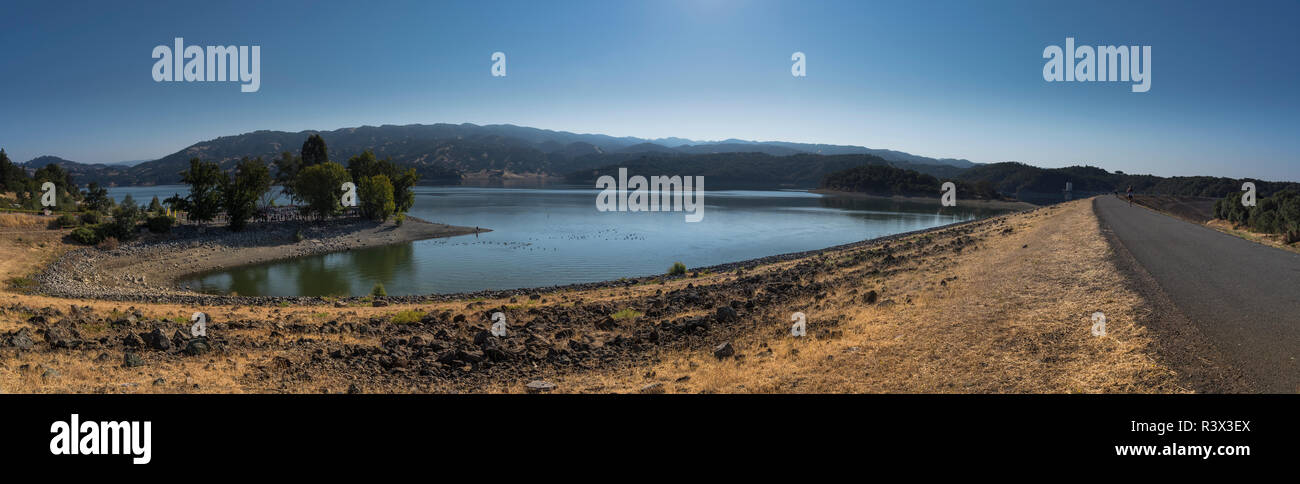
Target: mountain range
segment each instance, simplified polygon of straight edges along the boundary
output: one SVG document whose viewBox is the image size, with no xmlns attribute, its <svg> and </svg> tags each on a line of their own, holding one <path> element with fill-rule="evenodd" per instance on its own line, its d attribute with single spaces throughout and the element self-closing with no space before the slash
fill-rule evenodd
<svg viewBox="0 0 1300 484">
<path fill-rule="evenodd" d="M 828 175 L 861 166 L 883 165 L 991 189 L 1017 199 L 1041 204 L 1064 199 L 1067 182 L 1074 197 L 1125 190 L 1129 185 L 1140 193 L 1214 197 L 1237 192 L 1245 181 L 1256 182 L 1261 198 L 1286 189 L 1300 191 L 1300 183 L 1214 177 L 1164 177 L 1113 172 L 1090 166 L 1043 168 L 1016 162 L 980 164 L 960 159 L 936 159 L 897 151 L 856 146 L 744 140 L 697 141 L 680 138 L 649 139 L 565 132 L 510 125 L 419 124 L 354 127 L 328 131 L 258 131 L 200 142 L 159 159 L 135 164 L 79 163 L 52 156 L 37 157 L 22 165 L 30 172 L 53 162 L 63 166 L 79 186 L 92 182 L 110 186 L 178 184 L 180 171 L 188 168 L 191 157 L 216 162 L 229 171 L 242 157 L 260 157 L 269 163 L 285 152 L 297 154 L 306 138 L 315 133 L 325 138 L 330 160 L 346 164 L 347 159 L 368 149 L 401 165 L 417 168 L 423 184 L 490 183 L 516 175 L 537 176 L 589 184 L 600 175 L 616 173 L 619 166 L 642 175 L 699 175 L 708 178 L 709 187 L 812 188 L 824 185 Z"/>
<path fill-rule="evenodd" d="M 318 133 L 326 140 L 331 160 L 346 164 L 348 158 L 369 149 L 381 158 L 389 157 L 396 163 L 415 167 L 421 172 L 423 183 L 455 182 L 466 175 L 504 173 L 565 176 L 581 170 L 597 168 L 647 157 L 671 158 L 730 153 L 755 153 L 776 157 L 811 154 L 830 155 L 869 155 L 912 168 L 920 166 L 927 171 L 944 171 L 945 167 L 968 168 L 977 164 L 963 159 L 936 159 L 897 151 L 856 146 L 730 139 L 718 141 L 697 141 L 681 138 L 648 139 L 576 133 L 510 125 L 426 124 L 353 127 L 327 131 L 284 132 L 264 130 L 203 141 L 156 160 L 127 164 L 80 163 L 52 156 L 42 156 L 24 163 L 30 171 L 50 163 L 57 163 L 70 172 L 78 184 L 93 182 L 111 186 L 175 184 L 179 182 L 179 172 L 187 168 L 191 157 L 214 162 L 229 170 L 242 157 L 262 157 L 268 163 L 286 151 L 296 154 L 306 137 Z"/>
</svg>

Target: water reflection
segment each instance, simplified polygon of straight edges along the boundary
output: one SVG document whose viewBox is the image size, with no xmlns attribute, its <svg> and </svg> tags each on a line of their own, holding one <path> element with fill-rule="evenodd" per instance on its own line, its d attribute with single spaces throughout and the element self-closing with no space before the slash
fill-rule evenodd
<svg viewBox="0 0 1300 484">
<path fill-rule="evenodd" d="M 664 273 L 676 260 L 697 267 L 820 248 L 998 214 L 1000 210 L 890 199 L 831 197 L 800 191 L 767 191 L 741 190 L 706 192 L 704 221 L 686 224 L 683 212 L 598 212 L 594 202 L 597 191 L 586 187 L 526 189 L 470 187 L 418 187 L 412 215 L 434 222 L 494 229 L 480 235 L 438 239 L 274 262 L 203 275 L 188 281 L 200 291 L 223 294 L 292 296 L 365 295 L 379 282 L 390 295 L 440 293 L 533 287 L 605 280 Z"/>
</svg>

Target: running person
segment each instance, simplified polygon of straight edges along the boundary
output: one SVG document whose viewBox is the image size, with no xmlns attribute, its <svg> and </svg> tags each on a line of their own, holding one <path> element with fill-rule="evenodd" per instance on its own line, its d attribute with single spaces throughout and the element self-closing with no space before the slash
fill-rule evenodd
<svg viewBox="0 0 1300 484">
<path fill-rule="evenodd" d="M 1133 202 L 1133 188 L 1130 184 L 1127 189 L 1127 198 L 1130 206 L 1132 206 Z"/>
</svg>

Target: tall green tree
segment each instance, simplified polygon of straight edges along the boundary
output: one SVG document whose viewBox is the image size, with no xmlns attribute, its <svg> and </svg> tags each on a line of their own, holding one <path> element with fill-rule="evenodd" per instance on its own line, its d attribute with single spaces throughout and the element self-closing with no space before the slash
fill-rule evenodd
<svg viewBox="0 0 1300 484">
<path fill-rule="evenodd" d="M 256 213 L 258 201 L 263 194 L 269 191 L 272 181 L 267 165 L 260 157 L 252 160 L 246 157 L 238 163 L 232 177 L 222 174 L 221 181 L 221 195 L 222 205 L 227 215 L 230 230 L 239 231 L 245 228 L 248 220 Z"/>
<path fill-rule="evenodd" d="M 36 170 L 32 178 L 37 181 L 37 185 L 48 181 L 54 183 L 59 191 L 66 191 L 73 186 L 71 174 L 56 163 L 50 163 Z"/>
<path fill-rule="evenodd" d="M 275 168 L 274 183 L 279 186 L 282 193 L 293 201 L 300 201 L 297 197 L 294 191 L 294 183 L 298 174 L 302 167 L 303 163 L 301 156 L 294 155 L 286 151 L 281 153 L 280 157 L 273 162 Z"/>
<path fill-rule="evenodd" d="M 380 222 L 386 221 L 395 211 L 394 192 L 393 186 L 385 175 L 380 174 L 369 177 L 361 178 L 358 186 L 359 210 L 362 216 Z"/>
<path fill-rule="evenodd" d="M 111 197 L 109 197 L 107 189 L 94 182 L 90 182 L 84 192 L 82 204 L 85 210 L 106 214 L 112 209 L 115 204 Z"/>
<path fill-rule="evenodd" d="M 216 162 L 204 162 L 197 158 L 193 158 L 190 162 L 190 168 L 181 172 L 182 182 L 190 186 L 190 193 L 183 201 L 178 208 L 187 212 L 190 219 L 202 222 L 213 220 L 222 208 L 221 185 L 224 175 Z"/>
<path fill-rule="evenodd" d="M 393 188 L 392 192 L 395 205 L 395 213 L 407 212 L 413 205 L 414 200 L 413 189 L 420 175 L 414 168 L 403 169 L 388 158 L 379 161 L 371 150 L 366 150 L 361 154 L 350 158 L 348 162 L 348 171 L 354 180 L 361 180 L 378 175 L 386 176 Z"/>
<path fill-rule="evenodd" d="M 18 192 L 26 189 L 28 178 L 26 171 L 20 166 L 12 162 L 6 152 L 0 148 L 0 190 Z"/>
<path fill-rule="evenodd" d="M 295 178 L 294 191 L 305 204 L 301 209 L 303 213 L 322 218 L 334 216 L 341 212 L 342 208 L 341 202 L 342 184 L 351 181 L 348 171 L 340 164 L 332 162 L 328 162 L 306 167 Z"/>
<path fill-rule="evenodd" d="M 322 137 L 318 134 L 312 134 L 304 143 L 301 149 L 301 155 L 303 168 L 324 163 L 329 162 L 326 144 Z"/>
</svg>

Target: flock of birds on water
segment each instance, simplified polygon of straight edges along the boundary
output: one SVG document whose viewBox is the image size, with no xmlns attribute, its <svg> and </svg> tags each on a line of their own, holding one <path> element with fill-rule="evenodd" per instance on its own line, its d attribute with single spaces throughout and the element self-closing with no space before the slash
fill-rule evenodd
<svg viewBox="0 0 1300 484">
<path fill-rule="evenodd" d="M 496 241 L 479 239 L 471 241 L 444 238 L 429 240 L 429 244 L 443 246 L 492 246 L 516 250 L 527 251 L 554 252 L 558 251 L 558 247 L 541 246 L 548 241 L 645 241 L 649 239 L 643 234 L 635 233 L 623 233 L 613 227 L 592 232 L 581 232 L 559 233 L 549 236 L 528 237 L 524 240 L 512 241 Z"/>
</svg>

